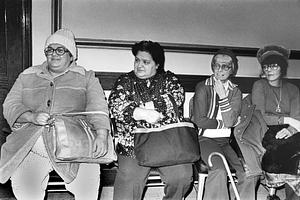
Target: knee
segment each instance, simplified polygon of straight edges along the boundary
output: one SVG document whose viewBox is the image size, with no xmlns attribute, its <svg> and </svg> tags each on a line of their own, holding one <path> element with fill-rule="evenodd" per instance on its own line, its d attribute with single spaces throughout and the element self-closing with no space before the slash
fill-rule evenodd
<svg viewBox="0 0 300 200">
<path fill-rule="evenodd" d="M 213 177 L 217 178 L 221 180 L 226 178 L 227 180 L 227 173 L 225 169 L 220 168 L 218 169 L 210 170 L 208 173 L 208 177 L 214 178 Z"/>
<path fill-rule="evenodd" d="M 190 184 L 193 180 L 193 172 L 190 170 L 182 170 L 181 173 L 177 173 L 172 176 L 168 177 L 166 181 L 166 184 L 169 185 L 190 185 Z"/>
</svg>

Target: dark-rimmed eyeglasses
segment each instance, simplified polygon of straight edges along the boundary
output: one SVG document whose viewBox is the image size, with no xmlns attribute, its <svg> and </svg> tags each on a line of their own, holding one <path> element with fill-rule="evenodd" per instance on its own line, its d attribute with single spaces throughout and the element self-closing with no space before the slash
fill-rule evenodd
<svg viewBox="0 0 300 200">
<path fill-rule="evenodd" d="M 219 71 L 219 70 L 230 71 L 228 70 L 232 69 L 232 63 L 231 62 L 229 63 L 224 64 L 214 63 L 213 65 L 213 69 Z"/>
<path fill-rule="evenodd" d="M 66 48 L 62 47 L 58 47 L 55 49 L 51 47 L 47 47 L 44 51 L 45 55 L 48 56 L 53 55 L 54 51 L 56 54 L 56 55 L 61 56 L 65 54 L 67 52 L 69 52 Z"/>
<path fill-rule="evenodd" d="M 262 66 L 262 68 L 264 71 L 268 71 L 272 70 L 275 71 L 279 69 L 281 67 L 279 65 L 275 63 L 276 64 L 266 64 Z"/>
</svg>

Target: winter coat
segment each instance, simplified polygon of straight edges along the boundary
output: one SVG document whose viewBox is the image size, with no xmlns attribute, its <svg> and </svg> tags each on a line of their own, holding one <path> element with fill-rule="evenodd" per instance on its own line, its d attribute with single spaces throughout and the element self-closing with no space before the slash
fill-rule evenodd
<svg viewBox="0 0 300 200">
<path fill-rule="evenodd" d="M 246 174 L 249 178 L 249 176 L 256 176 L 262 174 L 261 163 L 261 159 L 266 150 L 262 145 L 262 140 L 265 134 L 268 129 L 266 122 L 265 122 L 261 113 L 259 110 L 255 110 L 255 105 L 251 104 L 251 95 L 249 95 L 242 100 L 242 107 L 240 117 L 241 115 L 241 122 L 234 129 L 234 135 L 242 154 L 245 161 L 246 167 Z"/>
<path fill-rule="evenodd" d="M 89 116 L 88 119 L 95 129 L 105 129 L 110 130 L 110 124 L 108 114 L 108 109 L 103 90 L 93 71 L 87 71 L 82 67 L 73 62 L 66 72 L 56 77 L 51 76 L 47 69 L 47 62 L 44 62 L 42 65 L 34 66 L 25 70 L 20 74 L 6 98 L 3 105 L 4 116 L 13 131 L 7 138 L 7 141 L 1 146 L 0 175 L 0 182 L 4 184 L 11 176 L 23 160 L 28 154 L 38 138 L 42 135 L 44 143 L 53 167 L 66 183 L 70 182 L 76 177 L 79 166 L 79 163 L 56 163 L 54 160 L 54 153 L 52 132 L 48 132 L 47 128 L 43 126 L 38 126 L 31 123 L 23 123 L 21 127 L 17 128 L 20 124 L 15 121 L 24 113 L 28 111 L 37 112 L 45 112 L 50 114 L 59 113 L 90 111 L 102 111 L 108 115 L 100 114 Z"/>
</svg>

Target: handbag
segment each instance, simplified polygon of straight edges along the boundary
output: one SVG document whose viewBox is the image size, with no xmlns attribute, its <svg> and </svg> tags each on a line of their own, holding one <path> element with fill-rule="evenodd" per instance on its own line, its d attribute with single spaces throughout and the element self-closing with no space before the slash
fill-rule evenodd
<svg viewBox="0 0 300 200">
<path fill-rule="evenodd" d="M 93 156 L 93 143 L 96 137 L 96 132 L 93 128 L 91 124 L 86 120 L 85 114 L 95 114 L 100 112 L 80 112 L 76 113 L 71 113 L 57 114 L 53 116 L 53 120 L 52 125 L 54 127 L 53 136 L 54 152 L 55 162 L 68 162 L 89 163 L 93 163 L 108 164 L 112 162 L 117 160 L 117 157 L 114 148 L 113 140 L 111 134 L 108 134 L 108 148 L 107 153 L 103 156 L 97 158 Z"/>
<path fill-rule="evenodd" d="M 289 126 L 287 123 L 282 125 L 274 125 L 268 126 L 268 130 L 265 135 L 262 141 L 262 145 L 266 150 L 262 158 L 261 164 L 262 168 L 265 172 L 279 174 L 286 174 L 299 175 L 300 148 L 299 144 L 300 142 L 300 134 L 297 133 L 286 139 L 276 139 L 276 135 L 280 130 Z"/>
<path fill-rule="evenodd" d="M 159 167 L 175 165 L 189 163 L 194 163 L 200 159 L 200 148 L 198 140 L 198 132 L 193 123 L 189 122 L 180 122 L 179 119 L 177 123 L 170 124 L 157 128 L 138 128 L 134 130 L 134 150 L 138 164 L 142 166 L 153 167 Z M 178 118 L 179 114 L 178 108 L 173 97 L 169 95 L 169 97 L 172 103 Z"/>
<path fill-rule="evenodd" d="M 139 128 L 134 131 L 135 134 L 134 139 L 134 149 L 137 161 L 139 165 L 150 167 L 159 167 L 182 164 L 189 163 L 194 163 L 200 159 L 200 149 L 198 141 L 198 133 L 194 127 L 193 123 L 187 122 L 177 122 L 179 123 L 170 124 L 157 128 Z"/>
</svg>

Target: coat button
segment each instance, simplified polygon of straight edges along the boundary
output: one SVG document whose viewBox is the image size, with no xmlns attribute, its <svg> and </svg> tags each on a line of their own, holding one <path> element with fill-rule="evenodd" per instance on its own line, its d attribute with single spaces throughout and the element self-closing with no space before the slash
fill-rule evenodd
<svg viewBox="0 0 300 200">
<path fill-rule="evenodd" d="M 50 86 L 53 87 L 54 83 L 53 85 L 53 82 L 50 82 Z"/>
<path fill-rule="evenodd" d="M 51 100 L 48 100 L 47 102 L 47 106 L 50 107 L 51 105 Z"/>
</svg>

